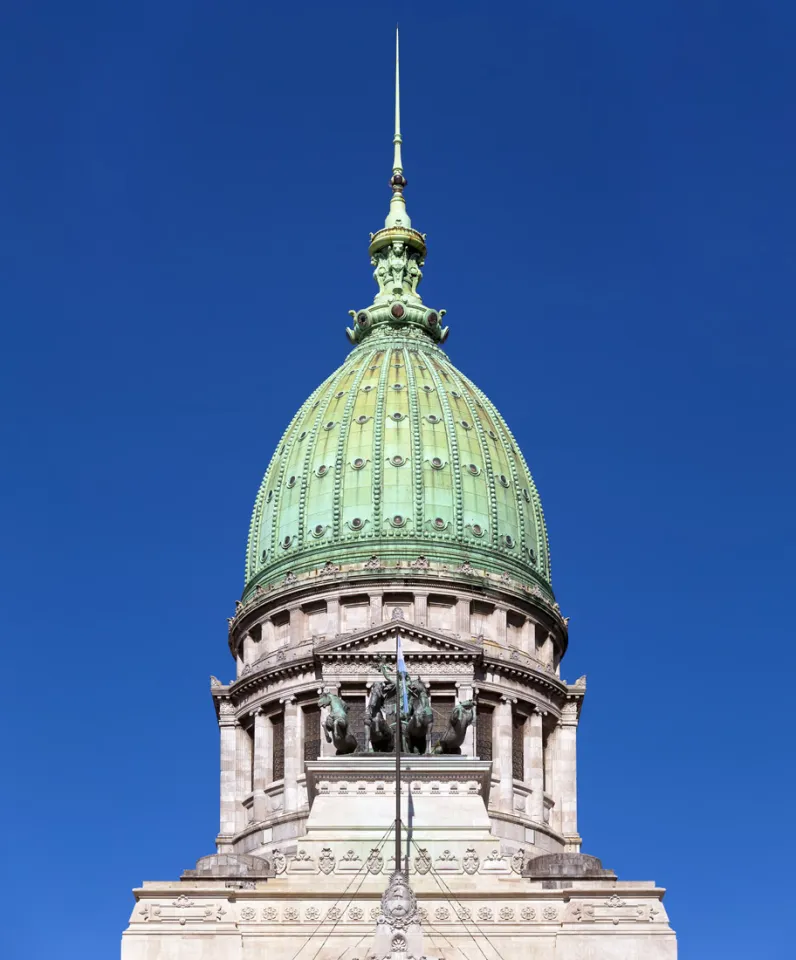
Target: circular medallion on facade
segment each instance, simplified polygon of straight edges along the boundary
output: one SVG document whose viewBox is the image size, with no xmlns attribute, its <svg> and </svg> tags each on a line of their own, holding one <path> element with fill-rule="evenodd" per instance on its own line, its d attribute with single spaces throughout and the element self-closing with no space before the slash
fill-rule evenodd
<svg viewBox="0 0 796 960">
<path fill-rule="evenodd" d="M 324 425 L 324 429 L 328 431 L 332 430 L 336 425 L 337 424 L 333 421 L 329 421 Z"/>
<path fill-rule="evenodd" d="M 273 491 L 269 490 L 267 495 L 266 498 L 266 503 L 270 503 L 272 501 L 273 497 Z"/>
<path fill-rule="evenodd" d="M 406 461 L 402 456 L 398 455 L 394 455 L 394 456 L 390 458 L 390 463 L 394 466 L 399 467 L 405 465 Z"/>
<path fill-rule="evenodd" d="M 472 426 L 469 422 L 465 420 L 461 420 L 460 424 L 465 430 L 469 430 L 473 427 Z"/>
<path fill-rule="evenodd" d="M 356 422 L 361 425 L 364 425 L 371 418 L 365 415 L 360 415 L 360 416 L 356 418 Z"/>
<path fill-rule="evenodd" d="M 340 399 L 345 396 L 345 391 L 339 391 L 335 396 L 335 398 L 339 400 Z"/>
<path fill-rule="evenodd" d="M 433 457 L 430 462 L 433 469 L 437 470 L 441 469 L 444 465 L 442 460 L 438 457 Z"/>
<path fill-rule="evenodd" d="M 306 431 L 302 431 L 297 438 L 299 442 L 303 441 L 306 437 L 307 436 L 307 432 Z"/>
<path fill-rule="evenodd" d="M 288 480 L 286 486 L 289 488 L 293 488 L 295 485 L 297 481 L 296 475 L 292 475 Z"/>
<path fill-rule="evenodd" d="M 404 307 L 400 303 L 396 303 L 392 305 L 390 312 L 393 318 L 400 319 L 404 317 L 405 311 Z"/>
<path fill-rule="evenodd" d="M 510 484 L 506 476 L 501 474 L 498 478 L 499 482 L 503 487 L 508 488 Z"/>
<path fill-rule="evenodd" d="M 366 465 L 366 461 L 362 458 L 357 457 L 353 462 L 352 465 L 354 469 L 358 470 L 362 469 Z"/>
<path fill-rule="evenodd" d="M 439 318 L 437 312 L 431 311 L 427 316 L 427 322 L 429 326 L 433 328 L 437 326 Z"/>
<path fill-rule="evenodd" d="M 512 549 L 515 545 L 515 541 L 510 535 L 506 535 L 504 540 L 506 547 Z"/>
<path fill-rule="evenodd" d="M 404 388 L 403 385 L 404 384 L 396 383 L 392 385 L 392 389 L 396 391 L 400 391 Z"/>
<path fill-rule="evenodd" d="M 497 436 L 491 428 L 488 432 L 488 436 L 494 441 L 497 441 Z"/>
<path fill-rule="evenodd" d="M 443 518 L 437 517 L 434 521 L 434 526 L 438 529 L 445 529 L 446 524 Z"/>
<path fill-rule="evenodd" d="M 478 466 L 472 463 L 468 465 L 467 469 L 470 474 L 474 476 L 480 475 L 480 470 Z"/>
<path fill-rule="evenodd" d="M 474 536 L 479 537 L 483 536 L 483 528 L 478 524 L 473 524 L 471 529 Z"/>
<path fill-rule="evenodd" d="M 362 387 L 362 391 L 368 393 L 372 391 L 374 387 L 370 384 L 369 384 Z"/>
<path fill-rule="evenodd" d="M 406 415 L 399 412 L 395 412 L 391 414 L 391 418 L 395 421 L 398 422 L 406 419 Z"/>
<path fill-rule="evenodd" d="M 350 525 L 351 529 L 356 530 L 360 530 L 363 526 L 363 522 L 361 518 L 355 517 L 350 521 Z"/>
<path fill-rule="evenodd" d="M 433 425 L 437 424 L 441 422 L 441 418 L 435 414 L 431 414 L 426 417 L 427 421 Z"/>
<path fill-rule="evenodd" d="M 365 328 L 369 326 L 370 320 L 368 313 L 364 311 L 360 311 L 357 316 L 357 323 L 361 328 Z"/>
<path fill-rule="evenodd" d="M 451 395 L 453 399 L 457 400 L 461 399 L 461 395 L 457 392 L 452 390 Z"/>
<path fill-rule="evenodd" d="M 322 477 L 325 476 L 329 468 L 325 465 L 321 465 L 316 472 L 318 477 Z"/>
<path fill-rule="evenodd" d="M 429 385 L 423 385 L 422 390 L 427 394 L 431 394 L 429 393 L 433 392 L 434 388 Z"/>
<path fill-rule="evenodd" d="M 390 523 L 395 527 L 403 527 L 406 523 L 406 518 L 401 515 L 396 515 L 391 518 Z"/>
</svg>

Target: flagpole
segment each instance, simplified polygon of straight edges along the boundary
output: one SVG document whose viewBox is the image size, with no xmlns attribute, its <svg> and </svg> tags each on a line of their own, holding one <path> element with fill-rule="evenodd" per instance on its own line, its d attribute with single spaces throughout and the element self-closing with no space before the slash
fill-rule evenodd
<svg viewBox="0 0 796 960">
<path fill-rule="evenodd" d="M 396 802 L 395 813 L 395 871 L 401 871 L 401 752 L 402 742 L 401 719 L 401 709 L 402 705 L 400 663 L 401 656 L 400 643 L 400 629 L 396 633 L 396 692 L 395 696 L 396 706 L 395 751 Z"/>
</svg>

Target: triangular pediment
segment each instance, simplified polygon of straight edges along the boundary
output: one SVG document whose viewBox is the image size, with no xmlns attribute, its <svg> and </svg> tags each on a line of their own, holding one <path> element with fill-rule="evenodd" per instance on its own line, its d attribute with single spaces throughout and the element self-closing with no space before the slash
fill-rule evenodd
<svg viewBox="0 0 796 960">
<path fill-rule="evenodd" d="M 316 654 L 320 657 L 395 655 L 397 637 L 400 633 L 403 655 L 421 654 L 425 656 L 436 653 L 442 656 L 473 660 L 481 655 L 480 646 L 404 620 L 393 620 L 386 623 L 374 625 L 358 632 L 339 636 L 325 640 L 316 647 Z"/>
</svg>

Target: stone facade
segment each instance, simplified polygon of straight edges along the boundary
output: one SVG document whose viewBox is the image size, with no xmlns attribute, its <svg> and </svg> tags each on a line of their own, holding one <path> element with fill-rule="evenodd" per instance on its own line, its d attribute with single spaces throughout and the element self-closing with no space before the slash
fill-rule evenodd
<svg viewBox="0 0 796 960">
<path fill-rule="evenodd" d="M 408 672 L 423 677 L 430 691 L 438 734 L 455 700 L 476 700 L 475 719 L 458 756 L 404 756 L 401 817 L 406 830 L 400 865 L 415 892 L 428 954 L 484 960 L 477 942 L 486 938 L 500 957 L 569 958 L 676 958 L 676 943 L 662 901 L 663 891 L 650 882 L 623 882 L 581 854 L 577 828 L 576 737 L 586 680 L 568 684 L 559 675 L 566 637 L 555 611 L 525 603 L 482 576 L 477 590 L 431 572 L 428 586 L 416 574 L 352 587 L 341 573 L 311 595 L 299 581 L 238 611 L 230 626 L 230 647 L 237 664 L 237 678 L 228 684 L 210 682 L 220 730 L 220 824 L 216 856 L 205 857 L 177 882 L 143 884 L 123 939 L 122 960 L 244 960 L 263 954 L 287 960 L 352 956 L 375 934 L 380 899 L 394 870 L 394 757 L 369 751 L 360 731 L 361 750 L 339 757 L 321 732 L 326 712 L 317 705 L 324 691 L 333 690 L 349 702 L 351 728 L 362 722 L 369 690 L 379 677 L 379 658 L 393 660 L 399 634 Z"/>
</svg>

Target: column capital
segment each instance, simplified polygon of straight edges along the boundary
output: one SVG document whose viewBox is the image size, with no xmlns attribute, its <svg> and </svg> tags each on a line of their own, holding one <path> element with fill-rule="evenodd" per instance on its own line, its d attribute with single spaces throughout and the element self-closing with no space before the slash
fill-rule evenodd
<svg viewBox="0 0 796 960">
<path fill-rule="evenodd" d="M 222 699 L 219 703 L 219 725 L 230 726 L 237 725 L 236 710 L 234 705 L 229 699 Z"/>
<path fill-rule="evenodd" d="M 279 703 L 285 705 L 285 706 L 297 703 L 296 702 L 296 696 L 293 694 L 287 696 L 279 698 Z"/>
<path fill-rule="evenodd" d="M 500 697 L 501 703 L 506 704 L 516 704 L 518 698 L 507 694 L 502 694 Z"/>
</svg>

